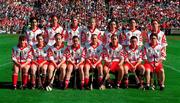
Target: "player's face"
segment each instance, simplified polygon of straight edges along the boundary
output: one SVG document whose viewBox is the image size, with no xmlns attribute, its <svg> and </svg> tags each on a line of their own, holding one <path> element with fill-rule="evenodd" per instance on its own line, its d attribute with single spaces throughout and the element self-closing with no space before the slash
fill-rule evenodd
<svg viewBox="0 0 180 103">
<path fill-rule="evenodd" d="M 89 23 L 90 28 L 91 27 L 95 27 L 96 25 L 96 23 L 95 19 L 91 19 Z"/>
<path fill-rule="evenodd" d="M 111 22 L 110 26 L 110 30 L 113 30 L 117 28 L 117 26 L 115 22 Z"/>
<path fill-rule="evenodd" d="M 151 42 L 152 44 L 156 44 L 157 42 L 157 37 L 156 36 L 152 36 L 151 38 Z"/>
<path fill-rule="evenodd" d="M 62 41 L 61 36 L 59 35 L 57 36 L 56 36 L 55 40 L 57 43 L 61 43 Z"/>
<path fill-rule="evenodd" d="M 159 23 L 157 21 L 153 21 L 152 25 L 153 29 L 156 29 L 156 31 L 159 27 Z"/>
<path fill-rule="evenodd" d="M 58 22 L 58 18 L 57 17 L 53 17 L 52 20 L 52 24 L 57 24 Z"/>
<path fill-rule="evenodd" d="M 98 41 L 98 40 L 97 36 L 93 36 L 91 39 L 92 43 L 97 43 Z"/>
<path fill-rule="evenodd" d="M 137 39 L 132 39 L 130 42 L 133 47 L 137 46 Z"/>
<path fill-rule="evenodd" d="M 76 26 L 74 27 L 78 26 L 78 19 L 74 18 L 72 22 L 73 22 L 73 26 Z"/>
<path fill-rule="evenodd" d="M 38 43 L 43 43 L 44 41 L 43 37 L 41 36 L 40 35 L 37 39 Z"/>
<path fill-rule="evenodd" d="M 20 40 L 20 45 L 23 47 L 25 47 L 27 42 L 26 40 Z"/>
<path fill-rule="evenodd" d="M 135 20 L 131 20 L 130 25 L 131 28 L 133 28 L 137 26 L 137 24 Z"/>
<path fill-rule="evenodd" d="M 118 43 L 118 38 L 115 36 L 111 38 L 112 43 L 113 45 L 117 45 Z"/>
<path fill-rule="evenodd" d="M 76 38 L 74 39 L 73 40 L 73 44 L 76 48 L 79 44 L 79 40 L 80 39 Z"/>
<path fill-rule="evenodd" d="M 32 26 L 34 27 L 38 25 L 37 21 L 34 19 L 32 22 Z"/>
</svg>

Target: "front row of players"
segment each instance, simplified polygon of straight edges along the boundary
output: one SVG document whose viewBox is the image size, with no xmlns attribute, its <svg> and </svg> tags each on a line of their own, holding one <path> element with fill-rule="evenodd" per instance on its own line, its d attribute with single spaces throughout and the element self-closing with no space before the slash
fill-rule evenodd
<svg viewBox="0 0 180 103">
<path fill-rule="evenodd" d="M 20 36 L 19 41 L 17 46 L 13 48 L 12 53 L 12 59 L 14 63 L 13 68 L 13 73 L 12 78 L 14 90 L 17 88 L 18 75 L 19 71 L 21 72 L 22 84 L 22 88 L 26 88 L 29 81 L 33 90 L 37 86 L 38 88 L 42 88 L 48 85 L 52 85 L 50 81 L 53 78 L 55 69 L 60 72 L 55 72 L 58 76 L 57 80 L 58 82 L 58 87 L 66 89 L 68 88 L 71 77 L 72 71 L 78 71 L 79 76 L 80 80 L 80 88 L 82 89 L 86 88 L 88 90 L 89 86 L 90 71 L 97 71 L 97 86 L 101 89 L 105 89 L 105 87 L 112 87 L 112 81 L 110 78 L 110 73 L 117 74 L 115 83 L 115 87 L 120 88 L 121 85 L 124 84 L 126 89 L 128 86 L 128 73 L 130 72 L 134 74 L 137 83 L 140 88 L 143 88 L 144 83 L 143 82 L 145 76 L 146 84 L 146 89 L 149 89 L 151 86 L 151 78 L 153 78 L 151 74 L 156 74 L 159 85 L 161 90 L 163 90 L 165 77 L 162 61 L 165 59 L 165 52 L 161 45 L 158 45 L 157 40 L 157 35 L 153 34 L 150 35 L 151 43 L 147 44 L 143 48 L 137 46 L 137 37 L 132 36 L 130 40 L 130 46 L 122 47 L 118 42 L 118 38 L 115 34 L 111 36 L 111 42 L 105 46 L 98 43 L 97 35 L 92 35 L 91 40 L 92 42 L 87 45 L 83 48 L 81 47 L 79 38 L 76 36 L 73 37 L 73 44 L 66 47 L 63 42 L 61 34 L 56 33 L 55 38 L 56 43 L 52 46 L 47 46 L 42 35 L 41 34 L 37 35 L 37 39 L 38 43 L 31 47 L 27 45 L 27 41 L 25 36 Z"/>
</svg>

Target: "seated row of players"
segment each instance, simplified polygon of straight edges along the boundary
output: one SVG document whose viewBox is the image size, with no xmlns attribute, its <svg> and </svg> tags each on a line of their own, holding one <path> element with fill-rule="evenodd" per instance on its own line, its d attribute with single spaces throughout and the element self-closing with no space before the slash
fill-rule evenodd
<svg viewBox="0 0 180 103">
<path fill-rule="evenodd" d="M 28 80 L 28 73 L 30 70 L 31 80 L 30 78 L 32 90 L 35 88 L 36 84 L 41 87 L 48 85 L 50 85 L 50 81 L 53 75 L 54 70 L 56 69 L 60 70 L 59 79 L 59 87 L 67 89 L 68 87 L 72 72 L 75 68 L 79 71 L 81 88 L 82 90 L 84 87 L 88 88 L 89 80 L 89 73 L 91 68 L 96 68 L 98 72 L 98 85 L 100 89 L 104 89 L 104 81 L 110 82 L 110 77 L 109 72 L 118 73 L 116 80 L 116 87 L 119 88 L 121 84 L 123 77 L 125 78 L 125 87 L 128 88 L 128 71 L 132 72 L 136 75 L 136 70 L 139 70 L 139 75 L 136 76 L 140 87 L 144 86 L 143 85 L 143 77 L 146 70 L 146 85 L 148 89 L 150 85 L 150 72 L 156 72 L 159 84 L 161 91 L 164 87 L 164 83 L 165 77 L 164 70 L 162 65 L 162 61 L 164 60 L 166 55 L 164 47 L 158 43 L 158 38 L 157 34 L 152 33 L 150 36 L 150 42 L 148 43 L 142 48 L 138 46 L 138 39 L 135 35 L 130 38 L 130 45 L 123 48 L 119 43 L 118 36 L 113 34 L 110 38 L 110 42 L 106 45 L 100 44 L 98 39 L 98 35 L 92 34 L 91 38 L 91 42 L 83 47 L 81 45 L 79 36 L 72 36 L 72 44 L 66 47 L 63 42 L 63 37 L 60 33 L 56 33 L 54 39 L 55 37 L 55 44 L 51 46 L 47 45 L 42 34 L 37 35 L 36 40 L 37 38 L 37 44 L 30 46 L 28 45 L 27 40 L 25 36 L 19 36 L 19 42 L 17 46 L 13 48 L 12 59 L 14 63 L 13 82 L 14 89 L 16 89 L 18 78 L 18 74 L 19 70 L 22 70 L 22 80 L 23 88 L 26 88 Z M 103 66 L 102 61 L 105 61 L 104 65 Z M 142 64 L 142 60 L 146 61 Z M 36 79 L 38 80 L 36 83 Z"/>
<path fill-rule="evenodd" d="M 78 18 L 72 18 L 72 23 L 68 29 L 69 30 L 64 30 L 58 23 L 58 19 L 56 16 L 52 16 L 51 23 L 49 27 L 45 30 L 41 30 L 37 27 L 38 23 L 36 18 L 31 18 L 31 28 L 26 31 L 26 37 L 20 36 L 18 46 L 13 49 L 13 60 L 15 63 L 14 67 L 13 80 L 13 84 L 16 89 L 17 81 L 17 75 L 20 68 L 24 68 L 23 71 L 22 81 L 25 87 L 27 82 L 29 67 L 31 70 L 31 76 L 32 88 L 34 88 L 36 79 L 38 79 L 39 86 L 45 85 L 46 77 L 48 73 L 48 83 L 52 77 L 54 69 L 60 68 L 61 73 L 59 79 L 61 88 L 63 85 L 65 79 L 65 88 L 69 87 L 68 86 L 69 82 L 73 68 L 79 68 L 82 88 L 84 84 L 87 85 L 89 81 L 89 72 L 90 68 L 98 68 L 99 81 L 99 85 L 103 85 L 102 79 L 105 78 L 108 82 L 109 74 L 109 67 L 112 72 L 118 71 L 117 86 L 119 86 L 123 77 L 125 78 L 126 84 L 128 84 L 128 71 L 130 70 L 134 72 L 135 69 L 131 70 L 130 68 L 139 68 L 140 72 L 139 79 L 140 79 L 139 83 L 142 84 L 141 80 L 145 70 L 143 65 L 141 65 L 142 60 L 138 59 L 141 53 L 135 53 L 135 50 L 131 50 L 132 46 L 129 47 L 130 43 L 132 45 L 138 44 L 134 48 L 140 48 L 143 44 L 143 40 L 142 35 L 140 31 L 135 28 L 137 24 L 135 19 L 130 19 L 129 22 L 130 30 L 126 31 L 122 31 L 117 29 L 117 23 L 113 20 L 109 22 L 107 29 L 109 29 L 103 33 L 96 28 L 96 22 L 95 18 L 91 18 L 89 22 L 89 26 L 86 28 L 82 28 L 78 26 Z M 162 54 L 165 58 L 167 42 L 166 44 L 166 38 L 163 32 L 159 30 L 159 25 L 157 20 L 152 20 L 152 32 L 148 33 L 145 37 L 147 44 L 151 43 L 150 34 L 156 34 L 157 44 L 164 48 L 161 50 L 154 50 L 149 50 L 146 52 L 153 52 L 153 57 L 152 55 L 145 59 L 152 61 L 158 62 L 153 65 L 154 66 L 162 69 L 161 63 L 163 61 L 156 58 L 160 58 L 155 55 Z M 147 87 L 149 87 L 150 81 L 150 72 L 152 72 L 152 63 L 149 66 L 145 61 L 145 67 L 150 68 L 151 71 L 147 71 Z M 112 37 L 117 38 L 116 42 L 116 46 L 111 51 L 111 46 L 106 46 L 110 44 L 112 45 L 114 41 Z M 164 82 L 164 72 L 157 75 L 163 75 L 160 80 L 163 88 Z M 118 50 L 121 54 L 115 53 L 117 44 L 121 46 Z M 105 61 L 105 65 L 100 64 L 102 60 Z M 63 42 L 67 43 L 68 47 L 65 46 Z M 83 51 L 83 53 L 78 54 L 75 52 L 80 52 Z M 103 55 L 100 56 L 101 51 Z M 157 59 L 150 59 L 150 57 Z M 98 47 L 100 50 L 95 49 Z M 123 59 L 128 57 L 129 59 Z M 41 75 L 42 79 L 39 79 Z M 80 47 L 81 50 L 79 50 L 79 45 Z M 96 45 L 101 45 L 100 47 Z M 162 50 L 165 51 L 161 53 Z M 109 57 L 110 53 L 112 55 Z M 92 38 L 96 38 L 95 40 Z M 37 35 L 42 34 L 44 35 Z M 132 56 L 137 55 L 139 56 Z"/>
</svg>

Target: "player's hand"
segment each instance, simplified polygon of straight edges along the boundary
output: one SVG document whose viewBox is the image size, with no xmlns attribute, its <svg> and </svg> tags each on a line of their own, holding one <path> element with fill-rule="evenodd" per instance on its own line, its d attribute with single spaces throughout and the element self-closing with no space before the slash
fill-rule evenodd
<svg viewBox="0 0 180 103">
<path fill-rule="evenodd" d="M 79 64 L 77 64 L 76 66 L 77 70 L 79 68 Z"/>
<path fill-rule="evenodd" d="M 23 65 L 19 65 L 19 68 L 22 69 L 23 67 Z"/>
<path fill-rule="evenodd" d="M 156 68 L 159 64 L 157 61 L 155 64 L 155 66 Z"/>
<path fill-rule="evenodd" d="M 95 68 L 96 67 L 93 63 L 92 66 L 92 68 Z"/>
</svg>

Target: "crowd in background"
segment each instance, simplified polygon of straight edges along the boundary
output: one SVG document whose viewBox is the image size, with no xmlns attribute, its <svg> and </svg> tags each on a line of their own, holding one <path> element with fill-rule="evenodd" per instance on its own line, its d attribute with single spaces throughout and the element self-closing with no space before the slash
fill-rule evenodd
<svg viewBox="0 0 180 103">
<path fill-rule="evenodd" d="M 105 30 L 108 22 L 112 19 L 116 19 L 118 22 L 119 29 L 128 29 L 127 21 L 131 18 L 136 18 L 138 21 L 138 29 L 149 30 L 151 29 L 150 23 L 152 19 L 156 19 L 160 22 L 162 30 L 169 30 L 172 28 L 179 28 L 180 26 L 179 0 L 121 0 L 0 0 L 0 32 L 9 33 L 22 33 L 23 29 L 27 27 L 30 17 L 34 16 L 38 17 L 40 25 L 42 28 L 49 25 L 50 15 L 58 15 L 60 23 L 65 29 L 68 27 L 70 19 L 75 15 L 79 18 L 81 26 L 87 26 L 87 21 L 91 16 L 95 17 L 98 21 L 98 28 L 101 30 Z"/>
</svg>

